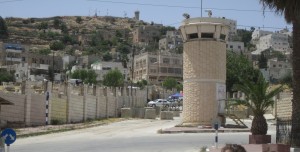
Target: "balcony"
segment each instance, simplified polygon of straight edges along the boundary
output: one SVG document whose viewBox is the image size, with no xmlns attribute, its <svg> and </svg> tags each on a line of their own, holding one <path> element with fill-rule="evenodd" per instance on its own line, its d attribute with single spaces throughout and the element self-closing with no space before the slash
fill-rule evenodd
<svg viewBox="0 0 300 152">
<path fill-rule="evenodd" d="M 6 49 L 6 52 L 9 53 L 22 53 L 22 50 L 10 49 Z"/>
<path fill-rule="evenodd" d="M 10 57 L 6 57 L 6 61 L 17 62 L 21 62 L 22 60 L 22 58 L 16 58 Z"/>
</svg>

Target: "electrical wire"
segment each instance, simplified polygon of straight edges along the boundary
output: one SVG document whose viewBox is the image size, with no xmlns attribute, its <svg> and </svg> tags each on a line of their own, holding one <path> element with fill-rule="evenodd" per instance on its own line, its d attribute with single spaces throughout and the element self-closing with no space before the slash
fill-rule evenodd
<svg viewBox="0 0 300 152">
<path fill-rule="evenodd" d="M 8 3 L 13 2 L 24 1 L 22 0 L 6 0 L 4 1 L 0 1 L 0 3 Z"/>
<path fill-rule="evenodd" d="M 202 9 L 200 8 L 202 7 L 188 6 L 184 6 L 170 5 L 154 4 L 146 3 L 142 3 L 126 2 L 115 1 L 101 0 L 88 0 L 86 1 L 91 1 L 107 3 L 114 3 L 119 4 L 134 5 L 147 6 L 160 7 L 164 7 L 175 8 L 179 8 L 196 9 Z M 226 9 L 222 8 L 202 8 L 203 9 L 217 10 L 224 11 L 231 11 L 248 12 L 273 12 L 275 11 L 265 10 L 250 10 L 234 9 L 230 8 Z"/>
</svg>

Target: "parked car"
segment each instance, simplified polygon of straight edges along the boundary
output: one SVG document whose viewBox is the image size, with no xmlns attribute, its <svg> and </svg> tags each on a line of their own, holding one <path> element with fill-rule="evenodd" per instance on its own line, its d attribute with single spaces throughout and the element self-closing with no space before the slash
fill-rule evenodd
<svg viewBox="0 0 300 152">
<path fill-rule="evenodd" d="M 168 107 L 172 104 L 170 102 L 164 99 L 156 99 L 156 100 L 148 102 L 148 106 L 153 107 L 159 106 L 162 107 Z"/>
</svg>

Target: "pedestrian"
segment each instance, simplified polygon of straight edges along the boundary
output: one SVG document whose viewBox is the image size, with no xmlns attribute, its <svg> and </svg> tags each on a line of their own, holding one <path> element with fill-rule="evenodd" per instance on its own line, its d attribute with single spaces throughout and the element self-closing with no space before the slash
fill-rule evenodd
<svg viewBox="0 0 300 152">
<path fill-rule="evenodd" d="M 221 151 L 222 152 L 246 152 L 245 148 L 243 146 L 236 144 L 225 144 L 227 145 L 223 147 Z"/>
</svg>

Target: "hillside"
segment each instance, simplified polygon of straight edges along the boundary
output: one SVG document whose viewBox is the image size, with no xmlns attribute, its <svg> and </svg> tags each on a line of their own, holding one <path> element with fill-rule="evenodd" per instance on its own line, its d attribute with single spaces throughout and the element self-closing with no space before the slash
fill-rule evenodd
<svg viewBox="0 0 300 152">
<path fill-rule="evenodd" d="M 5 20 L 8 27 L 9 39 L 3 40 L 9 42 L 13 41 L 22 43 L 27 44 L 46 44 L 55 39 L 63 36 L 63 34 L 82 36 L 91 34 L 99 30 L 104 29 L 109 31 L 124 30 L 126 29 L 130 31 L 132 30 L 132 28 L 140 24 L 146 24 L 129 18 L 119 18 L 107 16 L 103 17 L 89 17 L 83 16 L 79 17 L 71 16 L 65 16 L 61 17 L 57 17 L 45 18 L 30 18 L 26 19 L 20 18 L 6 18 Z M 42 24 L 47 24 L 47 27 L 42 27 L 41 28 Z"/>
</svg>

